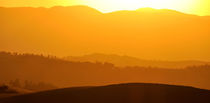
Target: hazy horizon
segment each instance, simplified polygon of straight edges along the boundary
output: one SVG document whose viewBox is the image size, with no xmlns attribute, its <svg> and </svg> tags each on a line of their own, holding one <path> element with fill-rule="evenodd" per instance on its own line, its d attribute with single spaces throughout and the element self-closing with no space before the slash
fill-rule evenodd
<svg viewBox="0 0 210 103">
<path fill-rule="evenodd" d="M 0 0 L 0 6 L 7 7 L 26 7 L 24 6 L 31 7 L 44 7 L 63 6 L 67 6 L 82 5 L 86 5 L 97 9 L 103 12 L 109 12 L 121 10 L 133 10 L 144 7 L 149 7 L 159 9 L 170 9 L 179 11 L 184 12 L 190 14 L 202 15 L 202 16 L 206 15 L 210 15 L 210 12 L 208 11 L 210 2 L 207 0 L 198 0 L 200 1 L 192 0 L 158 0 L 160 1 L 152 0 L 146 0 L 148 1 L 142 0 L 118 0 L 98 0 L 94 1 L 76 0 L 42 0 L 30 1 L 30 2 L 26 0 L 19 1 L 15 0 L 9 0 L 11 1 L 5 0 Z"/>
<path fill-rule="evenodd" d="M 210 84 L 209 80 L 210 76 L 210 4 L 210 0 L 88 0 L 0 0 L 0 103 L 104 103 L 201 103 L 210 103 Z"/>
<path fill-rule="evenodd" d="M 174 61 L 193 60 L 210 61 L 208 53 L 210 50 L 208 36 L 210 32 L 208 28 L 210 16 L 199 16 L 186 14 L 172 10 L 163 9 L 159 10 L 149 8 L 139 9 L 136 11 L 120 11 L 109 13 L 102 13 L 92 8 L 84 6 L 70 6 L 68 7 L 57 7 L 45 9 L 39 8 L 0 8 L 3 14 L 1 18 L 3 24 L 0 25 L 3 29 L 1 32 L 0 50 L 5 51 L 29 53 L 44 54 L 54 55 L 59 57 L 85 55 L 95 53 L 112 54 L 127 55 L 143 59 L 154 60 Z M 4 22 L 7 20 L 12 22 Z M 109 41 L 103 40 L 105 39 L 109 39 Z M 28 14 L 34 15 L 32 17 Z M 72 17 L 74 19 L 67 19 Z M 21 26 L 17 24 L 22 23 Z M 95 30 L 96 27 L 99 30 Z M 15 15 L 11 17 L 10 15 Z"/>
<path fill-rule="evenodd" d="M 75 7 L 82 6 L 92 8 L 104 14 L 112 13 L 122 11 L 138 11 L 140 9 L 147 9 L 162 10 L 169 10 L 179 12 L 185 14 L 193 15 L 200 16 L 210 16 L 210 14 L 206 15 L 200 15 L 192 13 L 189 13 L 177 10 L 165 8 L 159 8 L 145 7 L 140 7 L 135 9 L 129 10 L 130 9 L 125 10 L 127 9 L 123 10 L 124 9 L 120 10 L 116 10 L 112 11 L 104 12 L 96 8 L 86 5 L 76 5 L 68 6 L 57 5 L 49 7 L 41 6 L 36 7 L 34 6 L 15 6 L 17 7 L 13 6 L 15 7 L 11 6 L 12 7 L 8 6 L 0 6 L 0 8 L 42 8 L 49 9 L 57 7 L 73 7 L 71 6 Z"/>
</svg>

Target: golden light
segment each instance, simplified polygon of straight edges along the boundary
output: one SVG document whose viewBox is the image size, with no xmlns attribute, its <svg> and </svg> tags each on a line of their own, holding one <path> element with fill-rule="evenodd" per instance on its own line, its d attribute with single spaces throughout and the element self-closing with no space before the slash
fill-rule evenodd
<svg viewBox="0 0 210 103">
<path fill-rule="evenodd" d="M 196 0 L 80 0 L 80 4 L 81 3 L 88 5 L 97 9 L 103 12 L 110 12 L 118 10 L 134 10 L 140 8 L 149 7 L 157 9 L 171 9 L 180 11 L 185 12 L 193 12 L 193 8 L 195 8 L 195 5 L 200 1 Z"/>
<path fill-rule="evenodd" d="M 91 7 L 95 8 L 103 12 L 110 12 L 118 10 L 134 10 L 140 8 L 149 7 L 159 9 L 169 9 L 176 10 L 181 12 L 199 15 L 210 15 L 210 0 L 0 0 L 0 6 L 13 7 L 21 7 L 25 6 L 36 7 L 45 7 L 62 6 L 82 5 L 87 5 Z"/>
</svg>

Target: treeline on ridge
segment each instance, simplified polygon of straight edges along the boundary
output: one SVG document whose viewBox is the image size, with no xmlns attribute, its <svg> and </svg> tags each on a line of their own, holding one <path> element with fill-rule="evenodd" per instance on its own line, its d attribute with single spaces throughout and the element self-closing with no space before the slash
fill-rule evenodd
<svg viewBox="0 0 210 103">
<path fill-rule="evenodd" d="M 102 63 L 98 62 L 94 63 L 86 62 L 73 62 L 60 59 L 53 56 L 49 56 L 29 54 L 23 54 L 4 52 L 0 52 L 0 66 L 1 64 L 0 71 L 1 69 L 0 81 L 3 82 L 16 79 L 17 78 L 21 80 L 25 80 L 36 81 L 42 81 L 48 83 L 53 84 L 59 87 L 82 86 L 104 85 L 108 84 L 123 83 L 137 82 L 148 83 L 157 83 L 170 84 L 190 86 L 198 87 L 199 88 L 210 89 L 210 83 L 208 82 L 210 77 L 209 75 L 210 71 L 210 65 L 194 66 L 188 67 L 184 69 L 167 69 L 151 67 L 117 67 L 110 63 Z"/>
</svg>

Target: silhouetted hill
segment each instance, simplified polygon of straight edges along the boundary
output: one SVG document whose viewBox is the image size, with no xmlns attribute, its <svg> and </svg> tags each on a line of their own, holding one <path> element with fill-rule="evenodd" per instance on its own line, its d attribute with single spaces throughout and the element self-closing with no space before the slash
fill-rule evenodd
<svg viewBox="0 0 210 103">
<path fill-rule="evenodd" d="M 159 14 L 168 15 L 174 15 L 175 16 L 176 15 L 181 16 L 179 15 L 186 16 L 193 16 L 189 14 L 185 14 L 181 12 L 173 10 L 167 9 L 160 9 L 146 8 L 142 8 L 135 10 L 141 13 L 153 13 L 157 14 L 161 15 Z"/>
<path fill-rule="evenodd" d="M 126 54 L 144 59 L 179 60 L 209 60 L 210 44 L 209 36 L 210 32 L 209 28 L 210 22 L 210 17 L 206 16 L 200 16 L 185 14 L 176 11 L 164 9 L 158 10 L 149 8 L 145 8 L 134 11 L 120 11 L 104 14 L 94 9 L 83 6 L 74 6 L 72 7 L 64 7 L 42 8 L 0 8 L 0 46 L 0 50 L 24 52 L 43 53 L 64 56 L 72 54 L 77 55 L 96 53 L 99 52 L 109 54 Z"/>
<path fill-rule="evenodd" d="M 80 56 L 70 56 L 63 58 L 66 60 L 80 62 L 94 62 L 92 63 L 99 62 L 103 62 L 101 63 L 107 62 L 112 63 L 117 66 L 123 67 L 130 66 L 150 67 L 166 68 L 175 69 L 179 69 L 191 66 L 195 66 L 204 65 L 210 64 L 210 62 L 197 61 L 193 60 L 183 61 L 165 61 L 151 60 L 147 60 L 139 59 L 134 57 L 126 56 L 122 56 L 113 54 L 107 55 L 109 54 L 104 54 L 97 53 L 88 55 Z"/>
<path fill-rule="evenodd" d="M 162 9 L 146 8 L 140 8 L 136 10 L 131 11 L 133 10 L 125 10 L 117 11 L 109 13 L 107 14 L 118 15 L 125 14 L 124 16 L 128 16 L 127 14 L 130 14 L 138 16 L 150 16 L 154 15 L 158 17 L 160 16 L 164 16 L 162 17 L 166 16 L 170 17 L 172 16 L 176 17 L 177 16 L 187 17 L 188 16 L 196 16 L 194 15 L 187 14 L 173 10 L 167 9 Z"/>
<path fill-rule="evenodd" d="M 203 90 L 190 87 L 176 86 L 169 85 L 153 84 L 141 84 L 135 83 L 137 84 L 125 84 L 113 85 L 96 87 L 74 88 L 69 88 L 57 90 L 43 92 L 25 95 L 13 97 L 2 99 L 1 98 L 0 103 L 202 103 L 209 103 L 210 101 L 210 91 L 206 90 Z"/>
<path fill-rule="evenodd" d="M 88 62 L 72 62 L 60 59 L 52 56 L 48 56 L 29 54 L 24 54 L 12 53 L 0 52 L 0 64 L 1 68 L 0 77 L 0 82 L 5 82 L 17 79 L 25 81 L 26 80 L 32 81 L 36 83 L 41 82 L 53 84 L 59 87 L 80 86 L 92 86 L 112 84 L 125 83 L 137 82 L 148 83 L 157 83 L 170 84 L 192 86 L 202 88 L 210 89 L 210 85 L 209 81 L 210 75 L 209 76 L 210 70 L 210 66 L 206 65 L 187 67 L 183 69 L 169 69 L 171 68 L 166 69 L 151 67 L 137 67 L 139 66 L 131 67 L 117 67 L 110 63 L 102 63 L 98 62 L 94 63 Z"/>
<path fill-rule="evenodd" d="M 84 14 L 91 15 L 89 14 L 98 15 L 102 15 L 102 13 L 97 10 L 90 7 L 84 6 L 71 6 L 67 7 L 57 6 L 56 7 L 52 7 L 51 10 L 53 11 L 67 13 L 71 14 L 69 13 L 74 13 L 74 15 L 78 14 L 76 15 Z"/>
</svg>

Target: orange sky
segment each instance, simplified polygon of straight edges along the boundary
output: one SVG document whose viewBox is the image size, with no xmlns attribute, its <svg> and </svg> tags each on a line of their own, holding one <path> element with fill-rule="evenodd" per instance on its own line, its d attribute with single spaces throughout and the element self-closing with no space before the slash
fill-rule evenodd
<svg viewBox="0 0 210 103">
<path fill-rule="evenodd" d="M 150 7 L 160 9 L 164 8 L 171 9 L 187 13 L 199 15 L 210 15 L 210 0 L 0 0 L 0 6 L 7 7 L 21 7 L 25 6 L 40 7 L 50 7 L 58 5 L 64 6 L 79 5 L 87 5 L 97 9 L 103 12 L 109 12 L 119 10 L 133 10 L 139 8 L 146 7 Z"/>
</svg>

